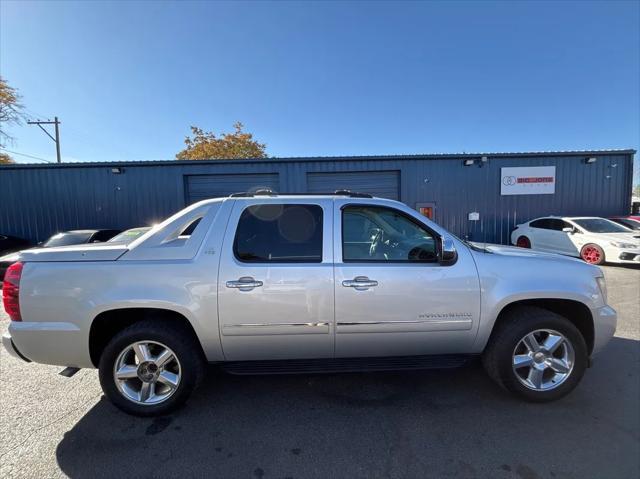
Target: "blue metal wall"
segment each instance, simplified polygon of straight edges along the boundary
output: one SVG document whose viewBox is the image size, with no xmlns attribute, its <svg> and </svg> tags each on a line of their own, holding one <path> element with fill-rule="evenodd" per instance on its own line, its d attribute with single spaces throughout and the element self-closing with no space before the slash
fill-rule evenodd
<svg viewBox="0 0 640 479">
<path fill-rule="evenodd" d="M 608 216 L 629 213 L 632 181 L 633 150 L 611 151 L 586 152 L 461 155 L 437 155 L 370 157 L 306 158 L 222 161 L 188 161 L 71 164 L 55 165 L 13 165 L 0 167 L 0 232 L 39 241 L 58 231 L 85 228 L 128 228 L 157 222 L 185 206 L 188 201 L 188 180 L 194 175 L 235 174 L 254 175 L 277 174 L 281 192 L 307 192 L 307 173 L 398 171 L 400 179 L 399 192 L 401 201 L 415 208 L 417 203 L 436 202 L 436 221 L 455 234 L 480 241 L 508 243 L 510 230 L 518 223 L 547 214 Z M 513 166 L 556 166 L 556 192 L 552 195 L 500 196 L 500 168 Z M 468 221 L 468 212 L 480 212 L 480 222 Z M 463 166 L 463 160 L 468 158 L 477 160 L 473 166 Z M 591 165 L 584 162 L 586 157 L 596 157 L 597 161 Z M 114 166 L 123 169 L 121 174 L 112 173 Z M 486 164 L 479 160 L 483 155 L 487 158 Z"/>
</svg>

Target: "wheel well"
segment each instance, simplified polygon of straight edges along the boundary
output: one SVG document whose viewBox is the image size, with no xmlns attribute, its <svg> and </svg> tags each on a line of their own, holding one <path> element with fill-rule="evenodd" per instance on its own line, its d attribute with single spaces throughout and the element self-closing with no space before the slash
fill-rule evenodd
<svg viewBox="0 0 640 479">
<path fill-rule="evenodd" d="M 110 340 L 119 332 L 137 322 L 149 319 L 169 321 L 190 334 L 192 334 L 197 343 L 200 344 L 196 334 L 191 324 L 187 318 L 181 314 L 174 311 L 154 308 L 124 308 L 104 312 L 99 314 L 93 321 L 90 329 L 89 342 L 90 357 L 94 366 L 98 367 L 101 355 Z"/>
<path fill-rule="evenodd" d="M 594 346 L 594 336 L 595 338 L 593 318 L 588 307 L 582 303 L 578 301 L 562 299 L 532 299 L 513 302 L 505 306 L 500 312 L 493 328 L 495 332 L 497 326 L 507 317 L 506 313 L 521 306 L 533 306 L 551 311 L 569 320 L 580 332 L 584 338 L 590 355 Z"/>
</svg>

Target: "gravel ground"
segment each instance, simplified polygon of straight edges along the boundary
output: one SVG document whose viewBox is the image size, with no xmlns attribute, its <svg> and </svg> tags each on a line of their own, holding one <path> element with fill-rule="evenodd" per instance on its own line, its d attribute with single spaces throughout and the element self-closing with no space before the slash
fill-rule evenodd
<svg viewBox="0 0 640 479">
<path fill-rule="evenodd" d="M 515 478 L 640 478 L 640 269 L 605 266 L 611 304 L 619 311 L 619 327 L 615 338 L 587 372 L 580 386 L 568 397 L 552 404 L 536 405 L 516 401 L 495 386 L 476 363 L 454 371 L 253 377 L 233 377 L 211 370 L 205 383 L 184 409 L 169 417 L 140 420 L 120 413 L 103 398 L 95 370 L 83 370 L 70 379 L 57 375 L 61 368 L 23 363 L 0 351 L 0 477 L 121 477 L 324 478 L 388 477 Z M 7 316 L 0 314 L 0 331 L 7 329 Z"/>
</svg>

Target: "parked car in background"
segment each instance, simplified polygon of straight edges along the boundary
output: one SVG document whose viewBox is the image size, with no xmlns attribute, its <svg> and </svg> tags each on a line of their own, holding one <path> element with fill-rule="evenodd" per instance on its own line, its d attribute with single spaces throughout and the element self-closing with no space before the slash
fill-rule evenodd
<svg viewBox="0 0 640 479">
<path fill-rule="evenodd" d="M 66 246 L 80 244 L 106 242 L 121 231 L 120 230 L 108 229 L 74 230 L 57 233 L 52 236 L 44 242 L 38 244 L 38 247 L 43 248 Z M 7 268 L 17 260 L 18 255 L 14 252 L 0 257 L 0 278 L 3 278 Z M 29 243 L 22 248 L 18 248 L 17 251 L 28 249 Z"/>
<path fill-rule="evenodd" d="M 32 244 L 29 241 L 24 239 L 12 236 L 0 234 L 0 254 L 5 254 L 27 248 Z"/>
<path fill-rule="evenodd" d="M 628 216 L 624 217 L 612 217 L 608 219 L 622 225 L 632 230 L 636 231 L 640 231 L 640 216 Z"/>
<path fill-rule="evenodd" d="M 607 303 L 606 283 L 601 269 L 569 258 L 504 246 L 476 247 L 457 238 L 407 205 L 391 200 L 341 191 L 333 195 L 277 195 L 271 192 L 241 194 L 194 203 L 131 244 L 113 244 L 25 251 L 6 274 L 3 298 L 11 323 L 1 342 L 13 356 L 39 363 L 99 369 L 100 382 L 107 397 L 125 412 L 145 416 L 169 413 L 183 403 L 203 377 L 205 363 L 212 362 L 234 374 L 251 374 L 406 369 L 459 366 L 479 354 L 490 377 L 507 390 L 534 403 L 558 399 L 576 388 L 593 354 L 601 350 L 615 333 L 616 313 Z"/>
<path fill-rule="evenodd" d="M 605 218 L 593 217 L 557 217 L 552 216 L 535 219 L 517 226 L 511 234 L 511 243 L 517 246 L 547 252 L 579 257 L 588 263 L 598 265 L 605 262 L 620 263 L 640 264 L 640 233 L 636 233 L 628 228 Z"/>
<path fill-rule="evenodd" d="M 121 232 L 121 230 L 109 229 L 101 229 L 97 230 L 91 229 L 85 230 L 74 230 L 58 233 L 52 236 L 40 246 L 45 247 L 55 247 L 89 243 L 105 242 Z"/>
<path fill-rule="evenodd" d="M 152 228 L 150 227 L 139 227 L 126 230 L 118 234 L 112 238 L 107 241 L 110 243 L 118 243 L 127 244 L 132 242 L 147 232 Z"/>
</svg>

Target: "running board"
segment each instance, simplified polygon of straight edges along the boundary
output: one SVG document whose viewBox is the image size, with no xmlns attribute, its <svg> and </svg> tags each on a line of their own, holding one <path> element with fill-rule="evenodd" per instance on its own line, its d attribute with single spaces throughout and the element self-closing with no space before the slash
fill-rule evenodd
<svg viewBox="0 0 640 479">
<path fill-rule="evenodd" d="M 249 361 L 235 361 L 222 363 L 221 368 L 226 372 L 236 375 L 296 374 L 377 371 L 414 370 L 452 368 L 463 366 L 473 355 L 440 355 L 418 356 L 387 357 L 343 358 L 279 360 Z"/>
</svg>

